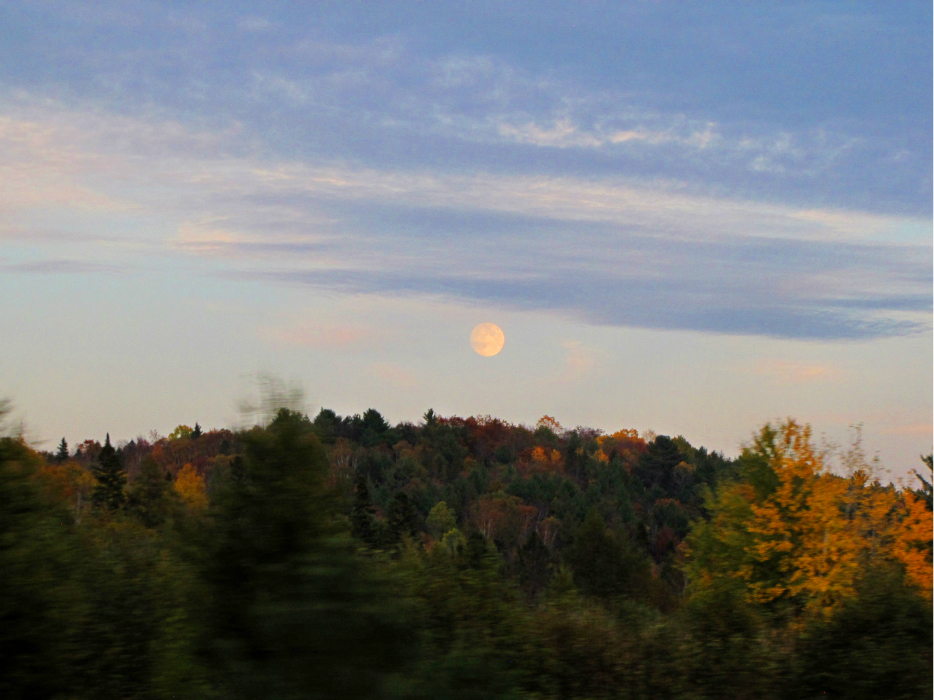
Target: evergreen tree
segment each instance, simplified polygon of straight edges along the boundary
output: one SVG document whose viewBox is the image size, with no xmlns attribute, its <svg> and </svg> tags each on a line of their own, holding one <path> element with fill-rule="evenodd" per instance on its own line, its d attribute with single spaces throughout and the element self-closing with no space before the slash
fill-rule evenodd
<svg viewBox="0 0 934 700">
<path fill-rule="evenodd" d="M 928 478 L 926 479 L 917 470 L 913 470 L 914 475 L 922 482 L 922 488 L 914 490 L 917 495 L 925 501 L 928 510 L 930 511 L 934 505 L 934 480 L 931 475 L 934 471 L 934 455 L 920 456 L 928 471 Z"/>
<path fill-rule="evenodd" d="M 155 527 L 162 524 L 168 516 L 170 505 L 171 484 L 166 481 L 161 468 L 151 456 L 147 455 L 141 462 L 139 475 L 128 489 L 127 498 L 128 509 L 135 514 L 146 527 Z"/>
<path fill-rule="evenodd" d="M 395 494 L 393 501 L 389 507 L 387 515 L 387 522 L 389 534 L 390 544 L 396 544 L 405 536 L 414 536 L 418 528 L 417 514 L 406 492 L 400 491 Z"/>
<path fill-rule="evenodd" d="M 97 481 L 92 494 L 92 501 L 95 506 L 104 508 L 108 510 L 115 510 L 121 507 L 125 501 L 124 487 L 126 483 L 126 475 L 122 467 L 120 456 L 112 446 L 108 432 L 105 444 L 100 453 L 96 464 L 92 466 L 92 472 Z"/>
<path fill-rule="evenodd" d="M 565 468 L 568 474 L 580 481 L 585 478 L 586 456 L 583 450 L 583 443 L 579 434 L 576 430 L 570 433 L 565 450 Z"/>
<path fill-rule="evenodd" d="M 321 441 L 326 444 L 332 444 L 337 436 L 336 434 L 341 423 L 341 419 L 333 410 L 322 408 L 312 423 L 316 434 Z"/>
<path fill-rule="evenodd" d="M 566 550 L 564 558 L 573 570 L 575 583 L 582 592 L 609 600 L 624 598 L 638 598 L 644 596 L 651 582 L 650 565 L 644 555 L 636 549 L 625 534 L 608 530 L 595 507 L 590 512 L 576 535 L 572 546 Z"/>
<path fill-rule="evenodd" d="M 69 455 L 68 446 L 66 441 L 64 437 L 63 437 L 58 448 L 55 458 L 57 462 L 63 462 L 68 459 Z"/>
<path fill-rule="evenodd" d="M 208 631 L 203 650 L 211 665 L 219 698 L 378 698 L 385 677 L 402 669 L 413 638 L 401 611 L 344 540 L 333 531 L 333 507 L 323 483 L 328 461 L 308 421 L 293 411 L 281 411 L 267 429 L 245 433 L 244 478 L 228 480 L 212 501 L 211 536 L 198 539 L 209 547 L 206 570 Z"/>
<path fill-rule="evenodd" d="M 197 439 L 201 437 L 203 433 L 200 425 L 196 422 L 191 434 L 191 439 Z"/>
<path fill-rule="evenodd" d="M 357 477 L 355 485 L 355 493 L 353 509 L 351 515 L 351 525 L 353 535 L 367 544 L 372 545 L 376 542 L 375 508 L 372 504 L 369 492 L 366 475 L 360 472 Z"/>
<path fill-rule="evenodd" d="M 36 475 L 41 467 L 41 459 L 20 440 L 2 437 L 0 441 L 0 697 L 14 699 L 24 698 L 78 697 L 74 687 L 82 652 L 82 641 L 74 623 L 82 615 L 83 605 L 79 566 L 82 562 L 74 533 L 64 508 L 52 506 L 42 497 Z"/>
<path fill-rule="evenodd" d="M 672 498 L 677 496 L 675 473 L 676 468 L 684 459 L 678 448 L 678 444 L 667 436 L 656 436 L 654 441 L 649 444 L 646 452 L 642 454 L 634 469 L 633 473 L 644 487 L 648 502 L 664 497 Z"/>
<path fill-rule="evenodd" d="M 552 578 L 551 553 L 547 547 L 542 541 L 537 531 L 533 530 L 526 543 L 519 549 L 517 565 L 520 586 L 529 598 L 534 598 L 541 592 L 546 589 Z"/>
<path fill-rule="evenodd" d="M 857 586 L 857 595 L 849 599 L 827 619 L 818 619 L 806 630 L 796 649 L 798 659 L 795 675 L 787 697 L 831 697 L 857 700 L 883 698 L 924 698 L 932 695 L 932 661 L 931 657 L 932 617 L 931 604 L 907 584 L 903 572 L 897 567 L 885 565 L 867 570 Z"/>
</svg>

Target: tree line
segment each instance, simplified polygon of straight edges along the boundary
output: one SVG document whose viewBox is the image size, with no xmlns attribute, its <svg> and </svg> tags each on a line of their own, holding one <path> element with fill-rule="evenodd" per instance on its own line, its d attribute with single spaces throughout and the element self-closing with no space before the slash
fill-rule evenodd
<svg viewBox="0 0 934 700">
<path fill-rule="evenodd" d="M 691 444 L 683 437 L 565 428 L 548 415 L 530 427 L 486 417 L 442 417 L 429 410 L 418 424 L 390 424 L 374 409 L 348 417 L 323 408 L 315 417 L 284 408 L 265 424 L 240 431 L 180 426 L 169 435 L 118 445 L 88 439 L 72 450 L 63 439 L 56 452 L 37 452 L 16 436 L 0 438 L 0 692 L 10 698 L 697 698 L 915 698 L 931 696 L 932 509 L 929 455 L 915 488 L 882 483 L 856 442 L 833 468 L 806 426 L 793 421 L 761 427 L 736 460 Z"/>
</svg>

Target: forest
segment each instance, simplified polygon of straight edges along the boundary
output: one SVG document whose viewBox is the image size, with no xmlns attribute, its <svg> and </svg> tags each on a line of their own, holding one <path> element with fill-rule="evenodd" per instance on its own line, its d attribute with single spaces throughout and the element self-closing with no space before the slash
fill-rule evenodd
<svg viewBox="0 0 934 700">
<path fill-rule="evenodd" d="M 389 424 L 376 409 L 348 417 L 323 408 L 313 418 L 294 408 L 279 408 L 250 428 L 204 430 L 199 424 L 114 445 L 108 435 L 48 452 L 36 450 L 9 427 L 0 441 L 0 698 L 485 698 L 576 699 L 929 698 L 932 693 L 932 457 L 919 458 L 915 484 L 885 484 L 858 441 L 833 453 L 820 444 L 807 425 L 791 420 L 758 428 L 735 460 L 680 437 L 564 427 L 547 415 L 531 427 L 487 417 L 442 417 L 429 409 L 419 423 Z"/>
</svg>

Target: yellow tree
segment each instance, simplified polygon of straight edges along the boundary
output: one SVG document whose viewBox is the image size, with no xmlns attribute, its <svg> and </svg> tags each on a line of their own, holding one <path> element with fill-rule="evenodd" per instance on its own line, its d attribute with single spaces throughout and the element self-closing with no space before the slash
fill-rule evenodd
<svg viewBox="0 0 934 700">
<path fill-rule="evenodd" d="M 205 487 L 204 479 L 190 463 L 184 465 L 177 475 L 174 485 L 175 490 L 188 507 L 199 512 L 207 507 L 207 497 Z"/>
<path fill-rule="evenodd" d="M 835 475 L 827 470 L 826 456 L 814 447 L 810 428 L 790 420 L 776 429 L 767 424 L 742 456 L 744 480 L 724 485 L 708 497 L 707 507 L 712 519 L 695 527 L 686 542 L 687 573 L 696 592 L 731 581 L 744 589 L 748 601 L 772 606 L 790 604 L 793 610 L 810 615 L 825 615 L 855 593 L 855 584 L 864 568 L 881 559 L 902 561 L 909 578 L 930 594 L 930 515 L 912 494 L 901 495 L 892 487 L 883 487 L 871 478 L 871 468 L 855 468 L 847 478 Z"/>
<path fill-rule="evenodd" d="M 891 547 L 893 555 L 905 566 L 907 579 L 927 594 L 929 600 L 932 596 L 932 522 L 932 513 L 927 509 L 925 500 L 913 493 L 905 492 L 902 513 L 894 528 Z"/>
</svg>

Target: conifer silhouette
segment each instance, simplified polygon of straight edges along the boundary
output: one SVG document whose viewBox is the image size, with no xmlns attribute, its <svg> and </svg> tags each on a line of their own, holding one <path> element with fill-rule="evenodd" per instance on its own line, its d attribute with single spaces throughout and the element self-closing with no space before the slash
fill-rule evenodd
<svg viewBox="0 0 934 700">
<path fill-rule="evenodd" d="M 68 459 L 69 455 L 68 446 L 66 441 L 64 437 L 63 437 L 58 448 L 56 455 L 56 461 L 63 462 Z"/>
<path fill-rule="evenodd" d="M 92 501 L 95 507 L 104 508 L 108 510 L 116 510 L 122 506 L 125 499 L 124 488 L 126 481 L 126 475 L 122 468 L 121 459 L 111 444 L 108 432 L 105 443 L 101 450 L 96 464 L 92 466 L 92 472 L 97 481 L 92 494 Z"/>
</svg>

